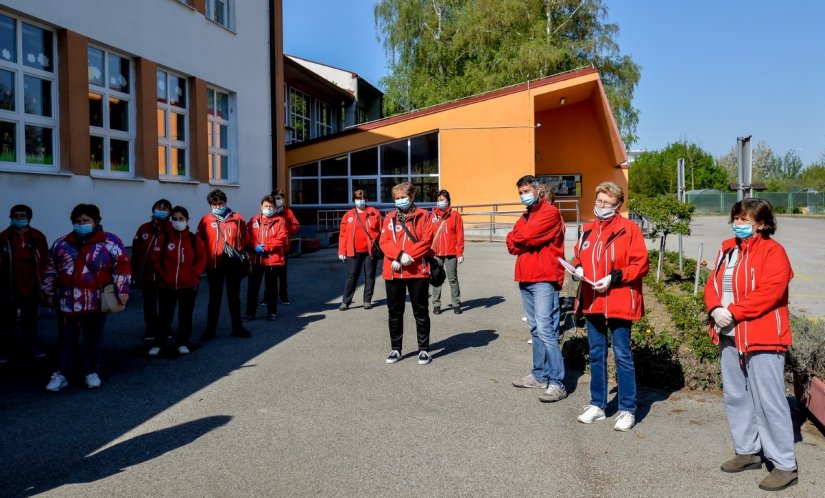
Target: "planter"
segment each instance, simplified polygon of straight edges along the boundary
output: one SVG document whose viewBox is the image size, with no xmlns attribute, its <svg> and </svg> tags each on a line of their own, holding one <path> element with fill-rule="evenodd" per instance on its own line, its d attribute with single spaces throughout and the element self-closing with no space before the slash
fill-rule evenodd
<svg viewBox="0 0 825 498">
<path fill-rule="evenodd" d="M 805 376 L 794 373 L 794 386 L 795 394 L 798 400 L 821 425 L 825 425 L 825 382 L 820 378 L 813 376 Z"/>
</svg>

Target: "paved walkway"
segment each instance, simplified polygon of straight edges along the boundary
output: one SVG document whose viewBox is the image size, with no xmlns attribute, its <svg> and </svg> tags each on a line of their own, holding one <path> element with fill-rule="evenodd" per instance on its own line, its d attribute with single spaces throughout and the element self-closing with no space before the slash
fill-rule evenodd
<svg viewBox="0 0 825 498">
<path fill-rule="evenodd" d="M 517 289 L 512 280 L 513 259 L 500 243 L 468 244 L 466 262 L 459 268 L 466 313 L 432 316 L 432 364 L 420 367 L 413 355 L 414 329 L 409 307 L 406 318 L 405 358 L 395 366 L 384 363 L 389 348 L 383 281 L 376 286 L 376 309 L 362 310 L 358 291 L 354 309 L 338 312 L 344 268 L 330 249 L 290 260 L 291 304 L 280 309 L 277 323 L 258 320 L 248 324 L 255 337 L 249 340 L 229 338 L 226 329 L 212 342 L 177 360 L 145 358 L 139 300 L 136 294 L 127 312 L 111 317 L 107 330 L 102 389 L 87 392 L 77 377 L 70 377 L 71 386 L 58 394 L 44 392 L 53 358 L 40 365 L 9 365 L 0 370 L 0 478 L 2 495 L 108 496 L 754 496 L 765 470 L 728 475 L 718 471 L 718 464 L 732 455 L 720 395 L 640 389 L 639 425 L 628 433 L 613 432 L 611 420 L 584 426 L 575 419 L 588 400 L 588 377 L 569 371 L 570 397 L 554 405 L 537 402 L 539 391 L 512 388 L 510 382 L 529 371 L 531 357 Z M 807 422 L 799 430 L 798 454 L 802 482 L 782 496 L 820 496 L 825 486 L 825 438 Z M 199 330 L 205 320 L 206 288 L 199 293 L 195 323 Z M 45 342 L 54 345 L 53 320 L 42 323 Z"/>
</svg>

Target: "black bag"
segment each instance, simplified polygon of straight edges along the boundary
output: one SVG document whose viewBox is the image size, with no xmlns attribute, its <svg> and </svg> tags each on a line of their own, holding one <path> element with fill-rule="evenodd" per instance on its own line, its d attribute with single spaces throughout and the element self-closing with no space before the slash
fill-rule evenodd
<svg viewBox="0 0 825 498">
<path fill-rule="evenodd" d="M 440 287 L 446 278 L 446 272 L 441 264 L 432 256 L 428 255 L 423 259 L 428 263 L 430 270 L 429 282 L 431 286 Z M 406 224 L 402 221 L 401 225 L 407 235 L 415 244 L 418 240 L 410 231 Z"/>
<path fill-rule="evenodd" d="M 361 226 L 370 242 L 372 247 L 371 256 L 374 260 L 384 260 L 384 254 L 380 247 L 379 240 L 380 237 L 375 239 L 371 238 L 368 231 L 359 216 L 356 209 L 355 214 L 356 219 Z"/>
<path fill-rule="evenodd" d="M 235 247 L 228 243 L 219 222 L 217 226 L 220 235 L 224 240 L 223 253 L 221 259 L 221 265 L 228 271 L 236 274 L 242 279 L 249 275 L 252 271 L 251 267 L 251 263 L 248 255 L 245 251 L 236 249 Z"/>
</svg>

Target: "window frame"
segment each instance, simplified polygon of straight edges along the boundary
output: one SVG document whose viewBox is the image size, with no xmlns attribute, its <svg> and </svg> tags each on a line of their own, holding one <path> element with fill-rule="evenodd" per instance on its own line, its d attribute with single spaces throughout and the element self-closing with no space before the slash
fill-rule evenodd
<svg viewBox="0 0 825 498">
<path fill-rule="evenodd" d="M 315 98 L 315 121 L 314 134 L 311 138 L 326 136 L 332 134 L 333 130 L 332 121 L 332 106 L 325 101 Z M 322 121 L 321 117 L 323 108 L 326 108 L 327 121 Z"/>
<path fill-rule="evenodd" d="M 158 132 L 158 148 L 165 147 L 165 155 L 166 173 L 161 175 L 160 164 L 158 168 L 159 179 L 175 181 L 182 181 L 191 179 L 190 143 L 189 106 L 191 99 L 189 88 L 189 78 L 179 73 L 163 68 L 159 66 L 155 74 L 163 73 L 168 97 L 170 89 L 169 80 L 170 76 L 176 77 L 184 82 L 186 107 L 173 106 L 167 96 L 166 102 L 160 102 L 160 96 L 156 97 L 157 111 L 164 111 L 164 123 L 165 137 L 160 136 L 160 128 Z M 169 132 L 172 112 L 183 115 L 184 131 L 184 140 L 173 140 Z M 183 150 L 186 171 L 184 175 L 170 174 L 170 169 L 174 166 L 170 160 L 172 148 Z"/>
<path fill-rule="evenodd" d="M 209 184 L 229 185 L 238 183 L 239 177 L 237 167 L 235 130 L 236 122 L 232 118 L 235 93 L 214 85 L 207 85 L 207 135 L 209 132 L 211 123 L 211 136 L 207 136 L 207 163 L 209 180 Z M 227 95 L 227 117 L 218 117 L 216 113 L 210 113 L 208 108 L 209 94 L 210 90 L 216 94 L 221 93 Z M 215 176 L 214 160 L 216 156 L 226 157 L 226 166 L 228 171 L 225 179 Z M 226 147 L 215 147 L 215 135 L 217 131 L 216 124 L 227 127 Z M 217 99 L 213 97 L 213 109 L 217 108 Z"/>
<path fill-rule="evenodd" d="M 226 29 L 234 32 L 234 0 L 206 0 L 205 7 L 205 17 L 210 21 Z M 226 22 L 220 22 L 214 14 L 216 9 L 216 2 L 219 1 L 223 3 L 223 14 Z"/>
<path fill-rule="evenodd" d="M 289 128 L 291 131 L 291 139 L 290 143 L 298 143 L 306 141 L 311 138 L 312 128 L 312 107 L 311 109 L 312 100 L 311 96 L 307 93 L 290 86 L 288 95 L 289 109 Z M 292 97 L 293 94 L 301 97 L 305 100 L 307 113 L 306 115 L 299 114 L 294 109 Z M 296 119 L 299 119 L 306 124 L 304 128 L 305 136 L 301 139 L 297 139 L 297 134 Z"/>
</svg>

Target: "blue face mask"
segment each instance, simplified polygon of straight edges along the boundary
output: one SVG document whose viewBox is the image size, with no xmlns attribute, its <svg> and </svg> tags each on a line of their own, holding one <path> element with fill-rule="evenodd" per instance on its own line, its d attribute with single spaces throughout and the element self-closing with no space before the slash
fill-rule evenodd
<svg viewBox="0 0 825 498">
<path fill-rule="evenodd" d="M 753 230 L 753 225 L 742 225 L 732 224 L 732 230 L 735 237 L 742 239 L 748 239 L 754 235 Z"/>
<path fill-rule="evenodd" d="M 357 199 L 359 200 L 355 200 L 354 203 L 357 208 L 364 208 L 366 205 L 366 201 L 362 199 Z"/>
<path fill-rule="evenodd" d="M 217 216 L 223 216 L 228 208 L 225 206 L 223 206 L 219 208 L 213 208 L 211 213 Z"/>
<path fill-rule="evenodd" d="M 394 202 L 396 207 L 397 208 L 401 210 L 405 210 L 407 209 L 411 206 L 411 202 L 409 198 L 409 197 L 404 197 L 406 198 L 397 199 L 396 198 Z"/>
<path fill-rule="evenodd" d="M 18 219 L 11 219 L 9 224 L 13 227 L 20 228 L 26 227 L 29 225 L 29 221 L 25 219 L 20 220 Z"/>
<path fill-rule="evenodd" d="M 82 236 L 90 234 L 94 228 L 94 224 L 74 224 L 73 226 L 74 232 L 78 235 Z"/>
<path fill-rule="evenodd" d="M 272 217 L 274 214 L 274 210 L 272 209 L 263 209 L 262 212 L 263 215 L 268 218 Z"/>
<path fill-rule="evenodd" d="M 524 194 L 520 195 L 521 202 L 526 206 L 528 207 L 534 204 L 535 202 L 535 197 L 533 193 L 529 192 Z"/>
<path fill-rule="evenodd" d="M 169 212 L 164 210 L 154 210 L 153 213 L 154 217 L 162 221 L 168 218 L 169 214 Z"/>
<path fill-rule="evenodd" d="M 438 201 L 437 203 L 437 207 L 442 210 L 446 209 L 448 207 L 449 203 L 446 201 Z"/>
</svg>

